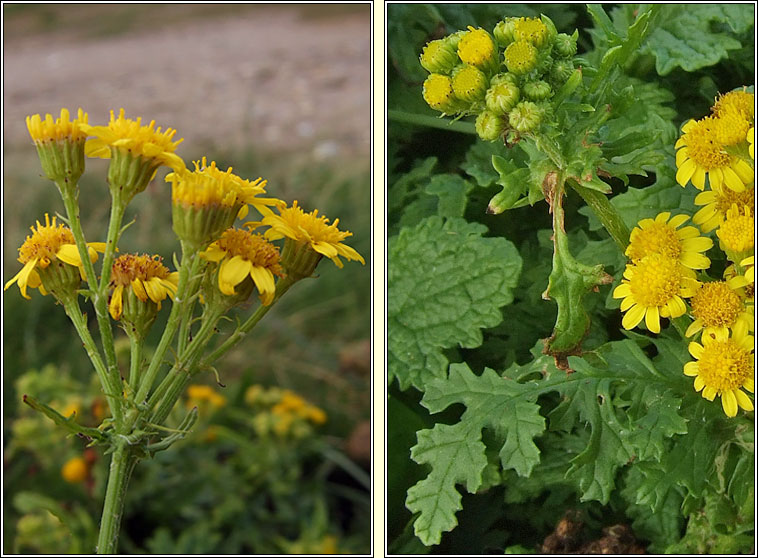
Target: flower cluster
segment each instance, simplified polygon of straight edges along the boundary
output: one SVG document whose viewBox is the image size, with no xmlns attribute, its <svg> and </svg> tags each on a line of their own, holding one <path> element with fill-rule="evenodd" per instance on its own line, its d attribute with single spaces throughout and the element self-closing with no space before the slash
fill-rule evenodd
<svg viewBox="0 0 758 558">
<path fill-rule="evenodd" d="M 491 33 L 483 29 L 470 28 L 427 43 L 420 57 L 420 63 L 430 73 L 423 86 L 423 97 L 431 108 L 450 115 L 477 115 L 476 130 L 481 139 L 494 142 L 510 131 L 520 134 L 535 133 L 552 110 L 551 100 L 566 83 L 574 72 L 573 58 L 576 52 L 577 32 L 571 36 L 557 32 L 552 21 L 544 15 L 540 18 L 507 18 L 496 25 Z"/>
<path fill-rule="evenodd" d="M 318 407 L 309 403 L 299 395 L 290 390 L 273 387 L 267 389 L 259 385 L 253 385 L 246 390 L 244 398 L 246 403 L 257 410 L 253 423 L 256 432 L 261 436 L 266 436 L 272 433 L 279 437 L 291 436 L 295 438 L 301 438 L 309 434 L 312 430 L 313 425 L 320 425 L 325 423 L 327 419 L 326 413 Z"/>
<path fill-rule="evenodd" d="M 724 413 L 733 418 L 739 409 L 753 410 L 752 399 L 745 393 L 754 391 L 754 337 L 750 334 L 754 329 L 754 155 L 745 138 L 753 138 L 753 95 L 741 90 L 721 96 L 713 108 L 713 115 L 697 122 L 691 121 L 683 127 L 684 134 L 677 143 L 677 181 L 684 186 L 689 180 L 702 191 L 707 176 L 710 188 L 695 197 L 695 204 L 703 206 L 691 220 L 701 228 L 682 226 L 690 217 L 662 212 L 654 219 L 642 219 L 633 230 L 625 253 L 629 259 L 620 285 L 615 288 L 612 296 L 621 300 L 622 324 L 626 330 L 636 327 L 644 320 L 648 331 L 660 333 L 660 317 L 675 319 L 686 315 L 690 325 L 678 324 L 685 337 L 696 339 L 689 343 L 689 352 L 696 359 L 684 366 L 683 373 L 694 378 L 694 388 L 710 401 L 720 396 Z M 704 254 L 714 246 L 716 239 L 730 265 L 721 273 Z M 715 238 L 700 236 L 715 232 Z"/>
</svg>

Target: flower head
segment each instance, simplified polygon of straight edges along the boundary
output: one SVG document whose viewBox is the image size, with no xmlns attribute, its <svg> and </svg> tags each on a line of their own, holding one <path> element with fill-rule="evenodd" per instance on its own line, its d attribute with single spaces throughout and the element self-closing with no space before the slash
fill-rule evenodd
<svg viewBox="0 0 758 558">
<path fill-rule="evenodd" d="M 430 41 L 424 48 L 420 57 L 420 63 L 425 69 L 431 73 L 449 74 L 458 63 L 458 59 L 456 47 L 449 40 L 443 39 Z"/>
<path fill-rule="evenodd" d="M 682 128 L 683 134 L 675 144 L 677 169 L 676 180 L 681 186 L 685 186 L 691 180 L 697 189 L 704 190 L 706 175 L 713 190 L 720 190 L 724 184 L 735 191 L 742 191 L 753 178 L 753 170 L 748 164 L 737 156 L 731 155 L 724 150 L 724 146 L 718 140 L 716 132 L 717 125 L 712 117 L 707 117 L 697 121 L 691 119 Z"/>
<path fill-rule="evenodd" d="M 125 254 L 115 259 L 112 269 L 110 285 L 113 289 L 109 305 L 109 311 L 114 320 L 119 320 L 123 317 L 126 321 L 148 326 L 152 324 L 163 300 L 174 295 L 178 285 L 178 273 L 169 271 L 162 263 L 160 256 Z"/>
<path fill-rule="evenodd" d="M 537 50 L 530 42 L 522 40 L 517 40 L 510 44 L 506 49 L 504 53 L 505 63 L 510 73 L 521 75 L 531 72 L 537 65 Z"/>
<path fill-rule="evenodd" d="M 155 167 L 165 165 L 175 170 L 181 170 L 185 168 L 183 160 L 174 153 L 177 147 L 183 140 L 173 141 L 176 130 L 169 128 L 162 132 L 161 127 L 155 128 L 155 120 L 151 121 L 148 125 L 142 125 L 141 116 L 134 120 L 124 117 L 124 109 L 121 108 L 117 119 L 112 111 L 110 111 L 110 122 L 105 126 L 81 125 L 81 129 L 87 134 L 96 137 L 87 142 L 85 149 L 87 155 L 91 157 L 106 158 L 111 158 L 114 151 L 119 150 L 127 151 L 133 155 L 149 159 L 155 162 Z"/>
<path fill-rule="evenodd" d="M 490 70 L 496 70 L 498 63 L 498 55 L 495 43 L 489 33 L 482 29 L 476 29 L 470 26 L 468 26 L 469 31 L 463 34 L 458 43 L 457 49 L 459 58 L 465 63 L 475 66 L 485 71 Z"/>
<path fill-rule="evenodd" d="M 88 115 L 79 107 L 76 119 L 71 120 L 69 111 L 65 108 L 62 108 L 60 117 L 54 120 L 52 115 L 48 113 L 43 121 L 39 114 L 25 117 L 28 130 L 32 139 L 35 143 L 39 143 L 53 141 L 63 141 L 67 140 L 76 142 L 85 140 L 87 136 L 86 132 L 82 130 L 82 125 L 88 124 Z"/>
<path fill-rule="evenodd" d="M 68 460 L 61 469 L 61 475 L 64 480 L 69 483 L 74 484 L 82 482 L 86 479 L 89 473 L 89 468 L 84 458 L 79 455 Z"/>
<path fill-rule="evenodd" d="M 457 98 L 470 103 L 484 99 L 488 84 L 485 74 L 475 66 L 471 65 L 461 65 L 453 71 L 452 78 L 452 84 L 453 92 Z"/>
<path fill-rule="evenodd" d="M 721 397 L 722 406 L 726 416 L 735 417 L 739 407 L 750 412 L 754 408 L 752 402 L 743 389 L 752 393 L 754 389 L 754 376 L 753 337 L 748 335 L 745 326 L 736 327 L 731 336 L 721 330 L 703 336 L 702 344 L 694 342 L 689 344 L 689 352 L 696 360 L 684 365 L 684 374 L 695 378 L 694 383 L 695 390 L 702 393 L 703 397 L 711 402 L 717 396 Z"/>
<path fill-rule="evenodd" d="M 621 323 L 625 329 L 629 330 L 635 327 L 644 319 L 647 327 L 653 333 L 660 333 L 660 317 L 679 317 L 687 311 L 682 297 L 689 297 L 694 294 L 697 283 L 694 278 L 694 272 L 680 265 L 678 261 L 659 253 L 652 253 L 642 258 L 636 263 L 628 264 L 624 272 L 622 282 L 613 292 L 613 297 L 623 299 L 621 303 L 621 311 L 626 312 Z"/>
<path fill-rule="evenodd" d="M 271 227 L 266 233 L 266 237 L 272 240 L 286 238 L 291 242 L 285 243 L 285 254 L 282 256 L 289 274 L 294 261 L 289 259 L 289 253 L 293 251 L 300 254 L 300 248 L 304 248 L 316 255 L 313 267 L 305 276 L 309 276 L 322 256 L 329 257 L 339 268 L 344 267 L 340 257 L 344 257 L 349 260 L 356 260 L 365 265 L 363 258 L 355 249 L 341 242 L 353 234 L 348 231 L 340 231 L 337 226 L 340 220 L 337 218 L 331 225 L 328 218 L 318 215 L 318 209 L 306 214 L 295 200 L 290 208 L 279 208 L 279 215 L 274 214 L 264 217 L 262 223 Z"/>
<path fill-rule="evenodd" d="M 227 401 L 225 397 L 214 390 L 211 386 L 199 384 L 190 384 L 187 389 L 187 407 L 191 408 L 195 406 L 202 407 L 209 407 L 214 410 L 225 406 Z"/>
<path fill-rule="evenodd" d="M 237 217 L 244 218 L 247 214 L 248 204 L 253 205 L 262 215 L 271 214 L 269 207 L 284 204 L 279 199 L 258 197 L 265 192 L 266 181 L 259 177 L 254 181 L 245 180 L 232 173 L 232 167 L 222 172 L 213 160 L 209 165 L 204 156 L 201 161 L 194 161 L 195 171 L 170 172 L 166 177 L 166 181 L 172 184 L 172 196 L 173 228 L 179 238 L 199 246 L 206 245 L 231 226 Z"/>
<path fill-rule="evenodd" d="M 727 211 L 735 204 L 740 209 L 748 208 L 751 215 L 754 215 L 755 191 L 752 185 L 741 192 L 737 192 L 729 188 L 718 190 L 709 190 L 699 193 L 695 198 L 694 203 L 699 206 L 703 206 L 693 217 L 693 222 L 699 226 L 703 232 L 709 232 L 719 227 L 724 221 Z"/>
<path fill-rule="evenodd" d="M 754 217 L 748 207 L 739 208 L 735 203 L 726 213 L 726 218 L 717 231 L 717 235 L 720 240 L 721 247 L 733 261 L 746 257 L 748 252 L 752 252 L 754 245 L 755 228 Z"/>
<path fill-rule="evenodd" d="M 739 114 L 743 119 L 749 122 L 754 122 L 754 94 L 743 90 L 735 90 L 719 96 L 712 108 L 712 112 L 719 118 L 725 113 L 733 110 Z"/>
<path fill-rule="evenodd" d="M 516 40 L 528 41 L 538 47 L 542 47 L 546 44 L 548 37 L 548 30 L 546 26 L 540 19 L 525 17 L 520 17 L 514 23 L 514 36 Z"/>
<path fill-rule="evenodd" d="M 280 258 L 279 249 L 259 234 L 253 234 L 245 230 L 230 228 L 223 233 L 219 239 L 212 243 L 205 251 L 200 253 L 201 257 L 212 262 L 220 262 L 218 273 L 218 288 L 224 295 L 233 296 L 237 294 L 235 287 L 250 277 L 258 290 L 263 304 L 268 305 L 273 302 L 276 289 L 274 275 L 282 277 L 284 275 L 279 262 Z"/>
<path fill-rule="evenodd" d="M 715 281 L 701 284 L 692 297 L 690 303 L 695 320 L 686 331 L 686 337 L 694 335 L 702 330 L 705 337 L 717 331 L 725 332 L 729 328 L 735 328 L 738 322 L 744 322 L 745 327 L 752 330 L 753 324 L 752 315 L 747 311 L 742 298 L 728 281 Z"/>
<path fill-rule="evenodd" d="M 649 254 L 658 253 L 678 261 L 684 266 L 691 269 L 707 269 L 710 265 L 710 260 L 702 253 L 712 247 L 713 243 L 711 239 L 699 236 L 698 230 L 691 226 L 680 228 L 689 218 L 685 215 L 671 216 L 670 212 L 662 212 L 653 219 L 642 219 L 632 231 L 630 237 L 630 243 L 625 253 L 632 261 L 636 263 Z"/>
<path fill-rule="evenodd" d="M 37 114 L 26 117 L 26 124 L 31 137 L 35 144 L 43 170 L 48 179 L 55 181 L 61 187 L 73 188 L 84 171 L 84 146 L 87 134 L 81 128 L 87 125 L 88 115 L 80 108 L 75 119 L 71 120 L 69 110 L 62 108 L 60 117 L 54 120 L 51 114 L 47 113 L 44 120 Z"/>
<path fill-rule="evenodd" d="M 37 221 L 37 228 L 31 227 L 32 235 L 28 236 L 20 248 L 18 261 L 24 265 L 20 272 L 5 284 L 4 289 L 8 289 L 13 283 L 17 283 L 24 298 L 30 299 L 26 292 L 27 287 L 38 288 L 44 294 L 62 289 L 65 291 L 77 288 L 81 279 L 82 263 L 73 234 L 70 229 L 62 224 L 57 224 L 54 216 L 51 221 L 49 215 L 45 213 L 45 226 Z M 92 262 L 97 261 L 97 251 L 104 251 L 104 243 L 88 243 L 89 256 Z"/>
<path fill-rule="evenodd" d="M 423 85 L 423 98 L 430 107 L 446 114 L 452 114 L 464 110 L 468 106 L 460 100 L 456 98 L 453 89 L 452 79 L 445 75 L 433 73 L 428 76 Z"/>
<path fill-rule="evenodd" d="M 729 146 L 737 144 L 745 140 L 746 134 L 752 123 L 746 119 L 740 110 L 732 106 L 727 106 L 722 109 L 717 117 L 712 120 L 715 140 L 725 146 Z"/>
</svg>

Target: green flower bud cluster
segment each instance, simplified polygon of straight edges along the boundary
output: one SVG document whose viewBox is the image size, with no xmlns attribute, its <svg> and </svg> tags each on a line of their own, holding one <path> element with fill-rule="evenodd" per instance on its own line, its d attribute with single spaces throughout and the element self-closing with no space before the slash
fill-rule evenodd
<svg viewBox="0 0 758 558">
<path fill-rule="evenodd" d="M 496 141 L 512 130 L 520 134 L 536 133 L 553 110 L 551 101 L 575 71 L 573 58 L 576 53 L 577 31 L 572 35 L 557 32 L 552 21 L 544 15 L 540 18 L 509 17 L 497 23 L 491 33 L 483 29 L 469 26 L 468 30 L 456 32 L 441 39 L 431 41 L 424 47 L 419 62 L 430 74 L 423 84 L 423 97 L 430 107 L 447 115 L 476 115 L 476 130 L 481 138 L 488 141 Z"/>
</svg>

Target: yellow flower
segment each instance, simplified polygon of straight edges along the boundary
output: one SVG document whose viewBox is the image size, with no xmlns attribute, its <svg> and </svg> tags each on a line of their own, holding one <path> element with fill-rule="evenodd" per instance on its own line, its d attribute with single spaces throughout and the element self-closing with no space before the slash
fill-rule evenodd
<svg viewBox="0 0 758 558">
<path fill-rule="evenodd" d="M 470 102 L 480 101 L 484 99 L 488 84 L 487 79 L 484 73 L 476 67 L 472 65 L 461 65 L 452 73 L 452 84 L 453 92 L 457 98 Z"/>
<path fill-rule="evenodd" d="M 695 198 L 694 202 L 696 205 L 703 206 L 693 217 L 693 222 L 700 226 L 701 230 L 707 233 L 721 226 L 726 216 L 727 212 L 735 203 L 739 209 L 748 208 L 751 215 L 754 215 L 755 191 L 752 185 L 741 192 L 737 192 L 729 188 L 718 190 L 720 191 L 709 190 L 699 193 Z"/>
<path fill-rule="evenodd" d="M 749 284 L 755 284 L 755 278 L 754 265 L 755 257 L 751 256 L 741 261 L 740 264 L 745 269 L 744 276 L 746 280 Z"/>
<path fill-rule="evenodd" d="M 26 117 L 26 124 L 31 137 L 35 143 L 39 143 L 49 141 L 62 141 L 66 140 L 77 141 L 82 141 L 86 139 L 87 133 L 81 129 L 81 124 L 88 124 L 88 115 L 80 108 L 78 109 L 77 116 L 74 120 L 70 120 L 70 114 L 67 109 L 62 108 L 60 117 L 54 120 L 52 115 L 48 113 L 43 121 L 39 114 Z"/>
<path fill-rule="evenodd" d="M 8 289 L 12 284 L 17 283 L 22 294 L 25 298 L 30 299 L 26 292 L 27 287 L 40 288 L 42 295 L 55 286 L 56 276 L 44 273 L 51 265 L 60 262 L 78 269 L 80 277 L 83 272 L 82 263 L 73 234 L 70 229 L 62 224 L 56 224 L 56 216 L 50 220 L 49 215 L 45 213 L 45 226 L 36 221 L 37 229 L 31 226 L 32 235 L 28 236 L 20 248 L 18 261 L 25 266 L 11 279 L 5 284 L 4 289 Z M 93 242 L 88 244 L 89 255 L 92 262 L 97 260 L 97 251 L 103 252 L 106 244 Z M 40 273 L 50 282 L 46 287 Z M 61 267 L 61 273 L 65 272 L 65 267 Z"/>
<path fill-rule="evenodd" d="M 516 40 L 528 41 L 538 47 L 542 47 L 546 44 L 548 37 L 548 29 L 540 19 L 524 17 L 520 17 L 514 23 L 514 36 Z"/>
<path fill-rule="evenodd" d="M 744 325 L 739 325 L 732 333 L 731 337 L 722 331 L 718 331 L 703 336 L 702 345 L 695 342 L 689 343 L 689 352 L 697 360 L 684 364 L 684 374 L 694 378 L 694 390 L 701 392 L 703 397 L 711 402 L 717 396 L 721 397 L 722 406 L 726 416 L 735 417 L 739 407 L 747 411 L 753 410 L 753 403 L 743 390 L 753 393 L 754 389 L 754 363 L 753 348 L 754 338 L 748 334 Z"/>
<path fill-rule="evenodd" d="M 226 405 L 227 401 L 225 397 L 215 391 L 211 386 L 205 385 L 192 384 L 187 387 L 187 395 L 188 399 L 187 403 L 187 407 L 200 406 L 207 404 L 214 409 L 217 409 Z"/>
<path fill-rule="evenodd" d="M 218 282 L 219 290 L 224 294 L 230 296 L 235 295 L 235 287 L 241 283 L 249 276 L 258 290 L 263 304 L 268 305 L 272 303 L 275 295 L 275 284 L 274 275 L 282 277 L 283 272 L 279 262 L 280 257 L 278 248 L 269 242 L 261 234 L 253 234 L 245 230 L 230 228 L 224 232 L 218 240 L 210 244 L 206 251 L 199 253 L 201 257 L 212 262 L 220 263 L 218 274 Z"/>
<path fill-rule="evenodd" d="M 716 233 L 720 240 L 720 245 L 723 250 L 735 255 L 745 257 L 747 252 L 752 252 L 754 245 L 755 226 L 753 214 L 747 206 L 740 209 L 735 203 L 727 212 L 725 221 L 721 225 Z M 729 258 L 733 261 L 737 260 Z"/>
<path fill-rule="evenodd" d="M 178 272 L 171 273 L 163 264 L 159 256 L 125 254 L 116 258 L 113 264 L 110 285 L 113 289 L 109 306 L 109 311 L 114 320 L 119 320 L 124 310 L 124 300 L 130 290 L 143 304 L 149 300 L 156 304 L 155 312 L 160 309 L 162 300 L 175 295 L 178 283 Z M 131 314 L 128 318 L 132 318 Z"/>
<path fill-rule="evenodd" d="M 81 457 L 77 456 L 70 459 L 64 464 L 61 470 L 61 476 L 66 482 L 74 484 L 82 482 L 88 477 L 88 467 L 86 461 Z"/>
<path fill-rule="evenodd" d="M 723 115 L 726 111 L 734 110 L 742 116 L 746 121 L 754 122 L 754 94 L 744 90 L 738 91 L 729 92 L 720 96 L 712 108 L 712 112 L 719 117 Z"/>
<path fill-rule="evenodd" d="M 537 61 L 537 50 L 529 41 L 519 40 L 510 44 L 506 49 L 504 53 L 505 64 L 510 72 L 517 75 L 521 75 L 529 73 L 536 67 Z"/>
<path fill-rule="evenodd" d="M 71 194 L 85 168 L 84 159 L 84 146 L 87 134 L 82 130 L 82 126 L 86 126 L 88 117 L 80 108 L 75 119 L 71 121 L 69 111 L 63 107 L 60 118 L 54 120 L 51 114 L 47 113 L 44 120 L 37 114 L 26 117 L 26 122 L 29 133 L 35 144 L 42 168 L 48 179 L 55 181 L 59 188 L 67 189 Z"/>
<path fill-rule="evenodd" d="M 707 117 L 697 121 L 691 120 L 684 124 L 682 130 L 683 134 L 675 144 L 677 169 L 676 180 L 683 187 L 691 180 L 696 188 L 703 190 L 705 186 L 705 180 L 707 175 L 712 190 L 721 190 L 724 184 L 735 191 L 743 191 L 753 178 L 753 170 L 748 163 L 733 155 L 728 154 L 724 149 L 722 144 L 717 141 L 713 117 Z"/>
<path fill-rule="evenodd" d="M 751 124 L 738 109 L 730 106 L 721 110 L 719 115 L 713 119 L 713 124 L 714 136 L 717 142 L 725 146 L 730 146 L 735 145 L 745 140 L 746 134 Z"/>
<path fill-rule="evenodd" d="M 753 329 L 753 317 L 747 310 L 742 298 L 733 287 L 734 283 L 725 281 L 702 283 L 690 300 L 693 315 L 696 319 L 687 329 L 685 335 L 689 337 L 703 330 L 703 336 L 707 336 L 718 331 L 725 335 L 727 328 L 735 328 L 738 322 L 743 322 L 747 329 Z"/>
<path fill-rule="evenodd" d="M 124 118 L 124 109 L 122 108 L 117 119 L 110 110 L 110 120 L 107 126 L 93 126 L 86 124 L 80 125 L 81 129 L 88 135 L 97 137 L 86 142 L 85 151 L 88 156 L 102 158 L 111 158 L 113 149 L 128 151 L 131 155 L 153 160 L 156 166 L 164 165 L 176 170 L 183 170 L 185 165 L 182 159 L 174 153 L 177 147 L 183 140 L 173 141 L 176 130 L 168 128 L 162 133 L 160 127 L 155 128 L 155 121 L 151 121 L 149 125 L 142 125 L 140 116 L 135 120 Z"/>
<path fill-rule="evenodd" d="M 754 159 L 754 146 L 755 132 L 754 127 L 750 127 L 750 129 L 748 130 L 746 138 L 749 144 L 749 151 L 750 157 Z"/>
<path fill-rule="evenodd" d="M 338 267 L 343 268 L 340 256 L 344 257 L 349 260 L 356 260 L 365 265 L 363 257 L 351 247 L 341 243 L 344 239 L 353 235 L 348 231 L 340 231 L 337 227 L 340 219 L 336 219 L 330 226 L 329 219 L 324 216 L 318 216 L 318 209 L 306 214 L 294 201 L 291 208 L 279 208 L 280 215 L 271 215 L 264 217 L 262 223 L 271 227 L 266 233 L 266 237 L 273 240 L 285 237 L 299 244 L 304 244 L 319 255 L 329 257 Z"/>
<path fill-rule="evenodd" d="M 707 269 L 710 265 L 710 260 L 702 253 L 713 247 L 713 241 L 708 238 L 699 236 L 699 232 L 695 227 L 689 226 L 679 229 L 681 225 L 689 219 L 686 215 L 678 215 L 670 218 L 670 212 L 662 212 L 653 219 L 642 219 L 632 231 L 630 237 L 630 243 L 625 254 L 636 264 L 646 256 L 655 253 L 664 255 L 677 261 L 687 268 L 694 269 Z"/>
<path fill-rule="evenodd" d="M 463 102 L 457 99 L 453 91 L 452 81 L 450 77 L 441 74 L 433 73 L 428 76 L 423 85 L 423 98 L 430 107 L 445 114 L 452 114 L 460 111 L 465 110 L 466 106 Z"/>
<path fill-rule="evenodd" d="M 483 29 L 476 29 L 469 25 L 468 31 L 463 34 L 458 43 L 458 55 L 463 62 L 477 67 L 484 71 L 497 69 L 498 59 L 497 49 L 493 38 Z"/>
<path fill-rule="evenodd" d="M 620 311 L 626 312 L 621 323 L 625 329 L 630 330 L 635 327 L 644 319 L 648 330 L 654 333 L 660 333 L 660 317 L 679 317 L 687 311 L 682 297 L 692 297 L 698 282 L 694 278 L 694 272 L 680 265 L 677 261 L 662 254 L 653 253 L 644 257 L 637 264 L 628 264 L 624 272 L 622 282 L 613 292 L 613 297 L 622 299 Z"/>
</svg>

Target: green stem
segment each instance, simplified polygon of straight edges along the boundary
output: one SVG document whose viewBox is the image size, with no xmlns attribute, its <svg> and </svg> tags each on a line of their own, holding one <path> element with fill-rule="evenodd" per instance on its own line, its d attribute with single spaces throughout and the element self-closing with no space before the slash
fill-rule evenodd
<svg viewBox="0 0 758 558">
<path fill-rule="evenodd" d="M 404 123 L 441 129 L 456 132 L 470 134 L 476 134 L 476 130 L 474 124 L 470 122 L 453 121 L 437 117 L 395 110 L 388 110 L 387 113 L 388 120 Z"/>
<path fill-rule="evenodd" d="M 164 357 L 179 327 L 183 308 L 187 304 L 186 295 L 188 291 L 188 285 L 190 278 L 196 274 L 200 259 L 197 253 L 182 243 L 182 260 L 179 272 L 178 286 L 169 317 L 163 333 L 155 352 L 138 388 L 135 401 L 138 405 L 145 400 L 156 378 L 158 372 L 163 362 Z"/>
<path fill-rule="evenodd" d="M 144 340 L 141 335 L 134 331 L 131 327 L 127 327 L 126 331 L 130 341 L 130 368 L 128 384 L 131 392 L 133 394 L 139 384 L 140 374 L 142 367 L 142 361 L 144 349 Z"/>
<path fill-rule="evenodd" d="M 262 305 L 217 348 L 203 361 L 201 367 L 209 366 L 233 347 L 256 325 L 296 281 L 287 276 L 277 282 L 275 298 L 270 305 L 266 306 Z"/>
<path fill-rule="evenodd" d="M 99 287 L 97 283 L 94 268 L 90 260 L 85 238 L 81 226 L 75 188 L 63 188 L 59 185 L 69 222 L 82 262 L 86 280 L 93 294 L 93 301 L 101 339 L 109 374 L 111 378 L 110 383 L 113 387 L 117 386 L 117 394 L 121 392 L 119 372 L 110 320 L 107 308 L 107 289 L 114 252 L 118 239 L 118 234 L 125 209 L 125 205 L 114 197 L 111 211 L 106 248 L 103 260 L 103 271 Z M 118 409 L 112 407 L 111 411 L 118 428 L 121 424 L 122 412 L 122 402 L 120 396 L 115 402 Z"/>
<path fill-rule="evenodd" d="M 583 187 L 577 184 L 573 180 L 569 182 L 572 187 L 582 198 L 599 219 L 601 223 L 623 252 L 625 251 L 629 243 L 630 232 L 628 228 L 617 211 L 613 206 L 605 195 L 595 190 Z"/>
<path fill-rule="evenodd" d="M 75 297 L 73 297 L 68 300 L 63 300 L 64 310 L 74 325 L 76 330 L 84 345 L 86 351 L 95 369 L 100 381 L 116 424 L 120 424 L 122 419 L 121 391 L 120 382 L 116 383 L 113 381 L 113 377 L 109 374 L 95 343 L 87 326 L 86 319 L 82 313 Z"/>
<path fill-rule="evenodd" d="M 203 317 L 203 324 L 192 341 L 186 349 L 185 354 L 180 355 L 180 359 L 169 372 L 148 401 L 148 409 L 152 409 L 157 403 L 157 408 L 150 418 L 150 422 L 160 424 L 165 420 L 197 368 L 198 363 L 206 347 L 215 333 L 217 324 L 225 310 L 221 308 L 217 308 L 206 313 Z"/>
<path fill-rule="evenodd" d="M 120 440 L 112 454 L 97 546 L 97 554 L 116 554 L 118 549 L 118 541 L 128 483 L 132 472 L 139 459 L 134 456 L 125 440 Z"/>
</svg>

